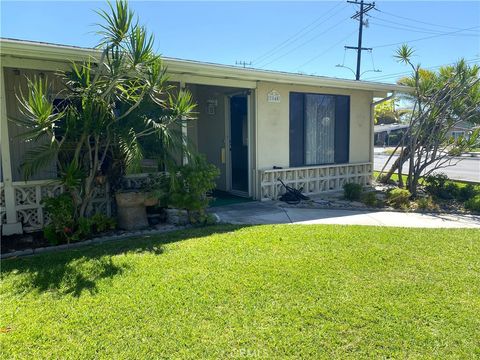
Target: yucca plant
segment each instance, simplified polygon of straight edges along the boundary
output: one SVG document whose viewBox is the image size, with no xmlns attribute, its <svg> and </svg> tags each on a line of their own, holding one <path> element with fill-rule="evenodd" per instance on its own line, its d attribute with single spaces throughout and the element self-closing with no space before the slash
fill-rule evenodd
<svg viewBox="0 0 480 360">
<path fill-rule="evenodd" d="M 396 57 L 398 61 L 407 64 L 412 70 L 412 75 L 398 80 L 399 84 L 412 87 L 412 91 L 402 96 L 411 101 L 413 109 L 410 114 L 409 127 L 403 136 L 399 144 L 400 152 L 399 156 L 382 179 L 387 182 L 396 171 L 399 176 L 399 185 L 403 188 L 403 164 L 408 166 L 406 187 L 415 198 L 421 176 L 425 177 L 443 168 L 457 164 L 462 159 L 455 157 L 473 148 L 480 137 L 480 67 L 476 65 L 469 65 L 463 58 L 453 65 L 443 66 L 436 72 L 424 69 L 414 64 L 412 58 L 415 52 L 409 46 L 403 45 L 397 50 Z M 467 136 L 456 139 L 450 135 L 450 131 L 463 122 L 469 122 L 475 125 L 475 129 Z"/>
<path fill-rule="evenodd" d="M 142 140 L 149 139 L 156 142 L 159 158 L 164 160 L 182 151 L 188 152 L 181 130 L 182 123 L 193 118 L 194 105 L 190 92 L 180 91 L 167 85 L 168 77 L 160 56 L 156 55 L 153 50 L 154 38 L 139 24 L 127 2 L 119 0 L 114 4 L 108 3 L 109 11 L 98 11 L 103 22 L 100 26 L 99 58 L 72 64 L 70 71 L 60 73 L 65 89 L 61 106 L 54 106 L 52 98 L 49 94 L 49 80 L 38 77 L 28 79 L 28 91 L 17 96 L 24 117 L 16 121 L 26 128 L 24 135 L 27 141 L 38 142 L 38 146 L 26 154 L 23 165 L 24 174 L 26 179 L 43 167 L 56 160 L 60 178 L 74 200 L 77 218 L 85 216 L 95 191 L 95 180 L 98 176 L 113 173 L 120 175 L 137 168 L 143 156 Z"/>
</svg>

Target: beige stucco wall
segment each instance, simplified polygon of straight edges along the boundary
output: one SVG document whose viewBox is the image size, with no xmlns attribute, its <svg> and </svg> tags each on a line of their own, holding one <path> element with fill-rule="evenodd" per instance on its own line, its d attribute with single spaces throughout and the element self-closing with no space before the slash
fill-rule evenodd
<svg viewBox="0 0 480 360">
<path fill-rule="evenodd" d="M 257 116 L 256 120 L 257 126 L 256 142 L 257 146 L 257 170 L 269 169 L 274 166 L 289 167 L 289 92 L 303 92 L 325 94 L 350 95 L 350 144 L 349 163 L 369 162 L 371 149 L 370 140 L 373 125 L 371 121 L 370 108 L 373 98 L 373 93 L 369 91 L 347 90 L 322 87 L 299 86 L 292 84 L 280 84 L 264 82 L 259 82 L 256 93 L 257 107 Z M 273 90 L 279 91 L 281 98 L 280 103 L 268 103 L 267 94 Z"/>
</svg>

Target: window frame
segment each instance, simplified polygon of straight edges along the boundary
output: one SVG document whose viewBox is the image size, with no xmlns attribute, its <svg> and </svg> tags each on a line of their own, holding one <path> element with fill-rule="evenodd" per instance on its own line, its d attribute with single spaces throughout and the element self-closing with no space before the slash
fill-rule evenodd
<svg viewBox="0 0 480 360">
<path fill-rule="evenodd" d="M 350 162 L 350 134 L 351 112 L 351 96 L 349 95 L 325 93 L 306 92 L 296 91 L 290 91 L 289 94 L 289 167 L 291 168 L 310 167 L 346 164 Z M 305 145 L 306 141 L 305 136 L 305 95 L 311 95 L 330 96 L 335 98 L 335 119 L 334 142 L 334 161 L 330 163 L 326 163 L 306 164 L 305 157 L 306 159 L 306 152 Z M 303 112 L 301 120 L 302 135 L 301 144 L 302 148 L 301 155 L 302 160 L 300 164 L 296 164 L 292 164 L 292 160 L 299 156 L 292 155 L 292 131 L 292 95 L 302 95 L 302 106 Z M 336 159 L 338 134 L 337 131 L 337 110 L 342 106 L 338 102 L 340 97 L 347 101 L 347 106 L 344 111 L 346 111 L 346 126 L 342 126 L 342 130 L 346 131 L 347 135 L 344 152 L 346 152 L 345 156 L 346 160 L 342 161 L 337 161 Z M 293 160 L 294 163 L 298 163 L 298 161 Z"/>
</svg>

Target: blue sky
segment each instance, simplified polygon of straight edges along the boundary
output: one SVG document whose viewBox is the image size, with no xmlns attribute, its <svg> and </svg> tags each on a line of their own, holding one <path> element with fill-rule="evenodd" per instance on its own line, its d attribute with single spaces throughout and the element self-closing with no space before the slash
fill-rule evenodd
<svg viewBox="0 0 480 360">
<path fill-rule="evenodd" d="M 158 52 L 166 56 L 234 65 L 236 61 L 253 61 L 252 67 L 346 78 L 354 77 L 350 70 L 334 66 L 342 63 L 350 68 L 355 69 L 356 54 L 353 50 L 344 51 L 344 45 L 356 45 L 358 22 L 349 18 L 358 7 L 345 1 L 278 2 L 273 1 L 259 2 L 246 1 L 199 2 L 130 1 L 142 22 L 155 34 Z M 463 57 L 474 63 L 480 61 L 480 2 L 442 1 L 376 1 L 376 9 L 369 12 L 369 26 L 364 31 L 364 47 L 374 47 L 373 53 L 363 52 L 362 71 L 381 69 L 382 73 L 366 72 L 361 78 L 386 82 L 392 82 L 409 68 L 395 62 L 393 55 L 398 43 L 409 42 L 416 50 L 416 61 L 428 68 L 451 63 Z M 1 36 L 5 37 L 89 47 L 96 45 L 98 38 L 94 24 L 100 20 L 93 10 L 106 7 L 106 2 L 88 1 L 7 1 L 1 0 Z"/>
</svg>

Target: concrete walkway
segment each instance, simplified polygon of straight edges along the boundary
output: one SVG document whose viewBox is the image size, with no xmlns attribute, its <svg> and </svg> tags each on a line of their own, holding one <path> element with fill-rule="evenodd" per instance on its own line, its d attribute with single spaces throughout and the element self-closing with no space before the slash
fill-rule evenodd
<svg viewBox="0 0 480 360">
<path fill-rule="evenodd" d="M 384 226 L 422 228 L 480 228 L 480 216 L 470 215 L 436 214 L 409 213 L 385 211 L 365 211 L 318 209 L 286 207 L 282 207 L 276 202 L 250 202 L 212 208 L 211 212 L 216 214 L 222 222 L 236 224 L 327 224 Z"/>
</svg>

